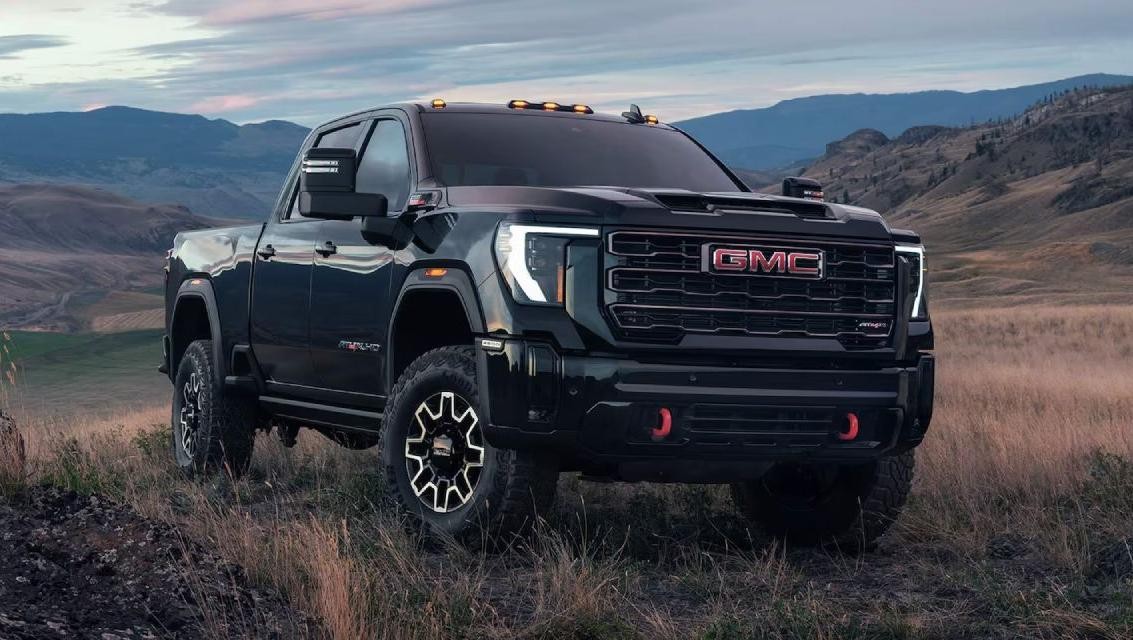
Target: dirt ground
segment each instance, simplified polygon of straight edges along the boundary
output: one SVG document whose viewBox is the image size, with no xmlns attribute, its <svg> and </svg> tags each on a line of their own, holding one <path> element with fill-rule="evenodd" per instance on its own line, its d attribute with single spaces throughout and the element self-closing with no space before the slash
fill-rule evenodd
<svg viewBox="0 0 1133 640">
<path fill-rule="evenodd" d="M 172 526 L 143 518 L 129 508 L 104 499 L 51 488 L 35 488 L 0 504 L 0 638 L 15 640 L 71 637 L 108 639 L 121 638 L 197 638 L 207 630 L 229 630 L 233 637 L 290 638 L 311 636 L 316 629 L 306 617 L 290 609 L 277 594 L 249 587 L 244 571 L 182 537 Z"/>
</svg>

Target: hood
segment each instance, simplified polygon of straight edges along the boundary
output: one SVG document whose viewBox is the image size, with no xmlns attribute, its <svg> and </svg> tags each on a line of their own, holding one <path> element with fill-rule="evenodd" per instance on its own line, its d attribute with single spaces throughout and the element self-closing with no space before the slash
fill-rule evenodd
<svg viewBox="0 0 1133 640">
<path fill-rule="evenodd" d="M 810 236 L 847 237 L 877 240 L 890 240 L 890 230 L 879 214 L 868 209 L 760 193 L 744 192 L 700 193 L 676 189 L 651 189 L 601 186 L 560 188 L 513 186 L 470 186 L 447 188 L 447 199 L 450 206 L 460 209 L 486 209 L 532 215 L 540 223 L 601 225 L 650 228 L 659 227 L 688 230 L 723 231 Z"/>
</svg>

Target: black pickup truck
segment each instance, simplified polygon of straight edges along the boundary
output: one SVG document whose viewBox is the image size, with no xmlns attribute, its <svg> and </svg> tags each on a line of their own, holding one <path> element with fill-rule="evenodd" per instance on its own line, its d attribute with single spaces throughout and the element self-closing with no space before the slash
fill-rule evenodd
<svg viewBox="0 0 1133 640">
<path fill-rule="evenodd" d="M 498 105 L 434 102 L 358 112 L 320 126 L 306 140 L 269 219 L 264 224 L 181 233 L 168 256 L 163 370 L 173 381 L 172 442 L 177 464 L 190 474 L 222 469 L 237 475 L 249 467 L 256 430 L 274 430 L 287 445 L 306 427 L 350 448 L 378 447 L 390 494 L 421 527 L 462 538 L 491 529 L 491 537 L 520 530 L 552 501 L 560 471 L 595 479 L 730 484 L 737 506 L 758 528 L 797 541 L 860 547 L 874 542 L 898 513 L 911 486 L 914 447 L 922 441 L 933 411 L 933 333 L 926 302 L 923 248 L 916 233 L 891 229 L 875 211 L 823 202 L 816 182 L 790 178 L 782 195 L 755 194 L 696 140 L 634 107 L 619 116 L 596 115 L 588 106 L 517 100 Z"/>
</svg>

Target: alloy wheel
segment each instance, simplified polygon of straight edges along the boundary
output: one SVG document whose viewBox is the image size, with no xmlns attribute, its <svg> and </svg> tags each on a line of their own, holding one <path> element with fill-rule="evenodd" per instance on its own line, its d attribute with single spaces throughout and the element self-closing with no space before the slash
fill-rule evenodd
<svg viewBox="0 0 1133 640">
<path fill-rule="evenodd" d="M 461 508 L 470 501 L 481 476 L 485 460 L 485 447 L 477 413 L 469 401 L 455 392 L 445 391 L 431 396 L 417 407 L 405 441 L 405 457 L 410 486 L 417 497 L 425 506 L 437 513 L 447 513 Z"/>
<path fill-rule="evenodd" d="M 201 399 L 203 392 L 203 385 L 200 377 L 194 371 L 182 386 L 182 398 L 179 421 L 180 433 L 180 444 L 187 456 L 191 459 L 195 456 L 201 418 Z"/>
</svg>

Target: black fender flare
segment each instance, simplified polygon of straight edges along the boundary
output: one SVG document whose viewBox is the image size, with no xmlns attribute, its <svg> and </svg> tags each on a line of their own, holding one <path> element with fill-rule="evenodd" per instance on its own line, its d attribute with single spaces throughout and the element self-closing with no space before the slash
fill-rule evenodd
<svg viewBox="0 0 1133 640">
<path fill-rule="evenodd" d="M 170 378 L 174 379 L 179 363 L 179 356 L 189 344 L 180 344 L 177 337 L 173 333 L 173 329 L 177 324 L 177 317 L 182 308 L 182 303 L 185 299 L 194 298 L 202 300 L 205 307 L 211 333 L 214 364 L 214 383 L 218 388 L 222 388 L 226 373 L 226 363 L 223 351 L 223 338 L 217 303 L 211 281 L 205 278 L 192 278 L 184 281 L 179 288 L 174 303 L 173 310 L 167 330 L 169 334 L 171 346 L 170 355 Z"/>
<path fill-rule="evenodd" d="M 420 291 L 444 291 L 456 294 L 466 315 L 469 327 L 474 335 L 486 334 L 486 324 L 476 287 L 468 273 L 460 269 L 450 268 L 441 276 L 426 276 L 426 267 L 418 267 L 408 274 L 403 283 L 392 308 L 386 341 L 387 347 L 385 356 L 386 378 L 392 384 L 392 376 L 394 364 L 394 352 L 393 337 L 402 304 L 407 294 Z"/>
</svg>

